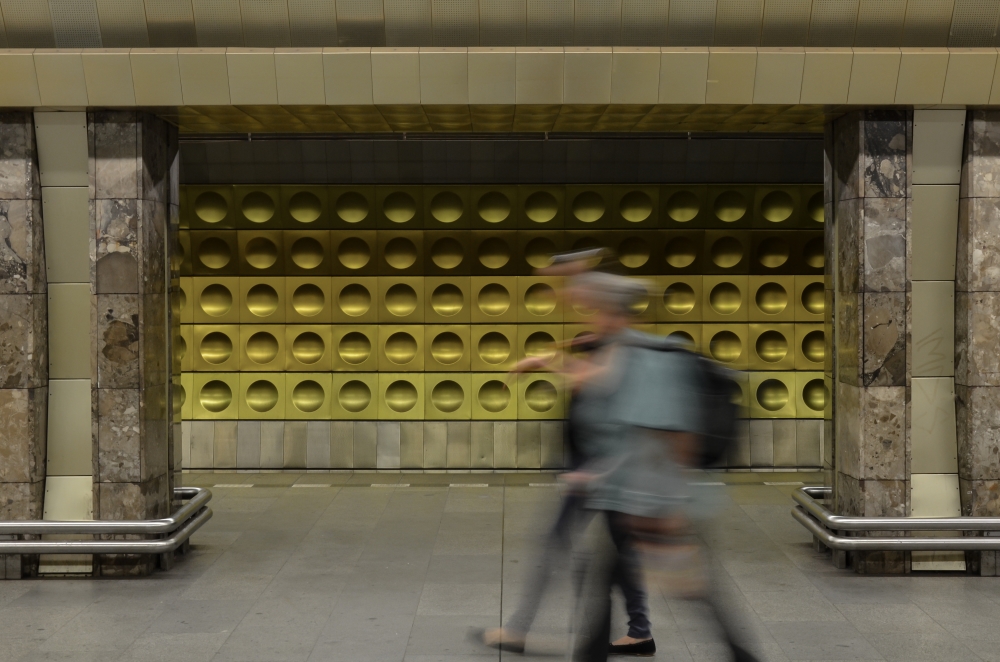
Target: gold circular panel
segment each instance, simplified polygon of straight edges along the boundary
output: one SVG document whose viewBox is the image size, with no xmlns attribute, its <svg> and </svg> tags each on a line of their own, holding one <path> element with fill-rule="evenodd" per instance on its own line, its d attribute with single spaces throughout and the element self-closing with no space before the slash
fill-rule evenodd
<svg viewBox="0 0 1000 662">
<path fill-rule="evenodd" d="M 788 304 L 788 294 L 784 287 L 778 283 L 772 282 L 767 282 L 760 286 L 755 295 L 755 302 L 758 309 L 767 314 L 775 315 L 784 311 Z"/>
<path fill-rule="evenodd" d="M 477 295 L 477 304 L 481 312 L 489 316 L 498 316 L 504 313 L 509 309 L 511 301 L 510 294 L 506 287 L 498 283 L 491 283 L 484 286 Z"/>
<path fill-rule="evenodd" d="M 404 317 L 411 314 L 415 311 L 418 299 L 416 293 L 412 287 L 404 283 L 398 283 L 393 285 L 386 291 L 385 298 L 385 306 L 389 313 L 398 317 Z"/>
<path fill-rule="evenodd" d="M 367 313 L 371 305 L 371 295 L 368 289 L 363 285 L 357 283 L 353 283 L 346 286 L 342 289 L 338 298 L 338 305 L 342 312 L 351 317 L 358 317 Z"/>
<path fill-rule="evenodd" d="M 787 192 L 779 190 L 775 190 L 765 195 L 761 202 L 761 214 L 767 220 L 774 223 L 780 223 L 789 219 L 794 211 L 794 202 L 791 196 Z"/>
<path fill-rule="evenodd" d="M 307 191 L 300 191 L 291 197 L 288 204 L 288 211 L 290 216 L 295 220 L 304 224 L 315 222 L 322 215 L 322 204 L 318 197 L 311 192 Z"/>
<path fill-rule="evenodd" d="M 184 387 L 179 384 L 175 384 L 174 389 L 177 405 L 178 407 L 182 407 L 186 402 L 187 395 Z"/>
<path fill-rule="evenodd" d="M 780 410 L 787 405 L 789 398 L 788 388 L 780 381 L 776 379 L 767 379 L 758 386 L 756 393 L 756 398 L 759 405 L 767 411 L 775 412 Z"/>
<path fill-rule="evenodd" d="M 548 361 L 552 360 L 556 354 L 556 346 L 554 338 L 548 333 L 543 331 L 537 331 L 530 334 L 525 341 L 524 349 L 526 357 L 533 358 L 539 358 Z"/>
<path fill-rule="evenodd" d="M 241 204 L 241 208 L 245 217 L 252 222 L 257 223 L 265 223 L 273 218 L 276 208 L 274 200 L 268 194 L 261 191 L 255 191 L 244 197 Z"/>
<path fill-rule="evenodd" d="M 806 264 L 810 267 L 818 269 L 824 267 L 825 261 L 823 239 L 820 237 L 815 237 L 806 243 L 803 249 L 803 258 Z"/>
<path fill-rule="evenodd" d="M 621 264 L 627 268 L 633 269 L 641 267 L 648 262 L 650 255 L 649 244 L 638 237 L 629 237 L 620 243 L 618 247 L 618 257 Z"/>
<path fill-rule="evenodd" d="M 692 345 L 694 345 L 694 338 L 688 333 L 684 331 L 677 330 L 672 332 L 668 334 L 668 338 L 672 338 L 674 339 L 683 341 Z"/>
<path fill-rule="evenodd" d="M 690 266 L 695 260 L 697 256 L 697 247 L 693 241 L 686 237 L 674 237 L 667 243 L 665 251 L 665 258 L 667 263 L 674 268 L 684 268 Z"/>
<path fill-rule="evenodd" d="M 511 395 L 509 388 L 500 380 L 488 380 L 480 388 L 478 395 L 478 400 L 481 407 L 485 410 L 491 413 L 498 413 L 503 411 L 510 405 Z"/>
<path fill-rule="evenodd" d="M 464 296 L 460 288 L 453 284 L 445 283 L 436 287 L 431 295 L 431 307 L 437 314 L 446 317 L 454 316 L 460 312 L 464 306 Z"/>
<path fill-rule="evenodd" d="M 478 258 L 481 264 L 487 268 L 492 269 L 499 269 L 509 262 L 511 255 L 510 249 L 507 243 L 498 237 L 491 237 L 482 242 L 479 246 L 478 251 Z"/>
<path fill-rule="evenodd" d="M 404 223 L 409 221 L 416 215 L 416 204 L 414 200 L 408 193 L 397 191 L 386 197 L 383 201 L 383 213 L 389 220 L 395 223 Z"/>
<path fill-rule="evenodd" d="M 203 360 L 210 364 L 217 365 L 224 363 L 232 356 L 233 346 L 231 339 L 223 332 L 215 331 L 209 333 L 201 340 L 199 352 Z"/>
<path fill-rule="evenodd" d="M 554 219 L 558 211 L 558 202 L 552 194 L 545 191 L 537 191 L 529 196 L 525 201 L 524 206 L 526 216 L 533 222 L 541 224 L 546 223 Z"/>
<path fill-rule="evenodd" d="M 338 349 L 338 353 L 342 360 L 351 365 L 358 365 L 367 360 L 371 354 L 371 343 L 368 337 L 360 332 L 349 332 L 342 337 L 339 343 Z"/>
<path fill-rule="evenodd" d="M 803 401 L 808 407 L 814 411 L 824 411 L 827 395 L 827 390 L 822 379 L 815 379 L 810 381 L 804 386 L 802 395 Z"/>
<path fill-rule="evenodd" d="M 431 249 L 431 259 L 436 266 L 442 269 L 449 270 L 458 267 L 462 262 L 464 258 L 464 251 L 462 245 L 455 239 L 451 237 L 444 237 L 435 241 Z"/>
<path fill-rule="evenodd" d="M 277 246 L 269 239 L 265 237 L 255 237 L 248 242 L 245 247 L 245 255 L 247 263 L 254 268 L 259 269 L 266 269 L 272 266 L 277 262 L 278 254 Z"/>
<path fill-rule="evenodd" d="M 317 411 L 324 403 L 326 395 L 322 386 L 314 380 L 303 380 L 293 388 L 291 400 L 293 405 L 300 411 L 307 413 L 311 413 Z"/>
<path fill-rule="evenodd" d="M 695 293 L 692 287 L 686 283 L 676 282 L 667 287 L 664 293 L 663 298 L 664 306 L 669 313 L 676 315 L 683 315 L 689 313 L 694 309 L 696 302 L 696 298 Z"/>
<path fill-rule="evenodd" d="M 731 268 L 737 265 L 743 258 L 744 252 L 744 248 L 741 242 L 734 237 L 725 236 L 716 240 L 712 245 L 710 252 L 711 258 L 714 264 L 721 268 Z"/>
<path fill-rule="evenodd" d="M 200 243 L 198 247 L 198 259 L 201 264 L 207 268 L 212 269 L 219 269 L 223 268 L 229 264 L 232 258 L 232 252 L 230 247 L 223 239 L 216 237 L 209 237 Z"/>
<path fill-rule="evenodd" d="M 178 292 L 176 301 L 178 306 L 178 309 L 182 310 L 186 307 L 187 299 L 187 293 L 183 287 L 178 287 Z"/>
<path fill-rule="evenodd" d="M 196 216 L 202 221 L 209 224 L 213 224 L 221 222 L 226 216 L 228 212 L 228 205 L 223 196 L 216 192 L 212 191 L 206 191 L 198 195 L 194 203 L 194 211 Z"/>
<path fill-rule="evenodd" d="M 491 223 L 499 223 L 505 220 L 509 217 L 511 209 L 511 204 L 509 199 L 504 193 L 497 191 L 491 191 L 480 197 L 477 207 L 479 215 L 485 221 Z"/>
<path fill-rule="evenodd" d="M 557 398 L 557 391 L 553 384 L 543 379 L 541 379 L 531 383 L 525 390 L 525 402 L 529 408 L 536 412 L 542 413 L 550 410 L 555 406 Z"/>
<path fill-rule="evenodd" d="M 213 413 L 220 413 L 229 407 L 232 402 L 232 392 L 229 386 L 224 382 L 220 380 L 211 380 L 203 386 L 199 395 L 199 401 L 202 407 L 206 410 Z"/>
<path fill-rule="evenodd" d="M 358 380 L 352 380 L 345 383 L 341 388 L 338 395 L 338 400 L 342 408 L 351 413 L 357 413 L 362 411 L 370 405 L 371 401 L 371 391 L 367 384 Z"/>
<path fill-rule="evenodd" d="M 186 354 L 187 350 L 187 346 L 186 342 L 182 336 L 179 335 L 174 337 L 174 347 L 176 358 L 179 360 L 183 359 Z"/>
<path fill-rule="evenodd" d="M 312 237 L 300 237 L 291 245 L 290 256 L 294 264 L 299 268 L 308 270 L 313 269 L 321 265 L 324 259 L 324 251 L 323 247 L 319 241 Z"/>
<path fill-rule="evenodd" d="M 405 332 L 397 332 L 390 335 L 385 342 L 384 352 L 389 361 L 397 365 L 405 365 L 411 362 L 415 358 L 418 348 L 417 342 L 413 336 Z"/>
<path fill-rule="evenodd" d="M 279 345 L 278 341 L 271 333 L 264 331 L 260 331 L 253 334 L 248 338 L 245 349 L 247 357 L 256 364 L 261 365 L 265 365 L 273 360 L 277 357 L 279 350 Z"/>
<path fill-rule="evenodd" d="M 325 344 L 321 336 L 313 332 L 304 332 L 297 335 L 293 341 L 291 349 L 293 357 L 300 363 L 307 365 L 312 365 L 318 362 L 322 358 L 325 353 Z M 370 354 L 370 343 L 366 355 Z"/>
<path fill-rule="evenodd" d="M 350 237 L 343 240 L 338 247 L 338 261 L 345 267 L 353 270 L 360 269 L 369 263 L 371 255 L 371 250 L 367 242 L 358 237 Z"/>
<path fill-rule="evenodd" d="M 644 191 L 632 191 L 623 196 L 619 204 L 619 211 L 622 217 L 627 221 L 636 223 L 644 221 L 649 218 L 652 213 L 653 205 L 651 198 Z"/>
<path fill-rule="evenodd" d="M 723 363 L 730 363 L 736 361 L 742 354 L 742 344 L 738 336 L 734 333 L 730 331 L 720 331 L 713 336 L 709 345 L 709 352 L 714 359 Z"/>
<path fill-rule="evenodd" d="M 813 314 L 823 314 L 825 307 L 825 296 L 823 282 L 814 282 L 806 286 L 803 290 L 801 297 L 801 301 L 804 308 L 809 312 Z"/>
<path fill-rule="evenodd" d="M 345 222 L 350 223 L 357 223 L 363 221 L 368 215 L 370 210 L 368 200 L 360 194 L 355 192 L 345 192 L 338 198 L 335 210 L 339 218 Z"/>
<path fill-rule="evenodd" d="M 499 365 L 506 361 L 510 356 L 511 348 L 508 338 L 501 333 L 493 331 L 485 334 L 480 338 L 477 349 L 480 358 L 485 362 L 491 365 Z"/>
<path fill-rule="evenodd" d="M 770 269 L 778 268 L 786 263 L 790 254 L 790 250 L 788 244 L 784 239 L 777 237 L 768 237 L 761 242 L 757 248 L 757 260 L 763 266 Z"/>
<path fill-rule="evenodd" d="M 387 406 L 394 411 L 398 413 L 404 413 L 412 409 L 416 404 L 418 397 L 417 390 L 414 385 L 407 381 L 402 380 L 398 380 L 391 383 L 386 390 L 385 399 Z"/>
<path fill-rule="evenodd" d="M 812 196 L 808 202 L 807 207 L 807 213 L 815 222 L 822 223 L 825 221 L 825 210 L 824 205 L 823 192 L 819 191 Z"/>
<path fill-rule="evenodd" d="M 248 291 L 246 297 L 246 305 L 248 310 L 254 315 L 258 317 L 266 317 L 271 315 L 278 310 L 279 302 L 279 297 L 274 288 L 262 282 L 251 287 Z"/>
<path fill-rule="evenodd" d="M 292 306 L 296 313 L 305 317 L 311 317 L 319 314 L 325 306 L 325 296 L 322 290 L 317 286 L 310 283 L 299 285 L 292 294 Z"/>
<path fill-rule="evenodd" d="M 551 265 L 553 256 L 556 250 L 555 245 L 551 240 L 545 237 L 535 237 L 528 242 L 525 247 L 525 261 L 532 267 L 538 269 L 547 267 Z"/>
<path fill-rule="evenodd" d="M 221 284 L 216 283 L 208 286 L 203 289 L 199 297 L 199 306 L 206 315 L 213 317 L 221 317 L 230 311 L 233 303 L 233 299 L 232 294 L 228 288 Z"/>
<path fill-rule="evenodd" d="M 452 332 L 443 332 L 435 336 L 431 344 L 431 355 L 437 362 L 443 365 L 452 365 L 461 359 L 464 354 L 464 344 L 461 338 L 456 334 Z"/>
<path fill-rule="evenodd" d="M 606 209 L 604 198 L 599 193 L 592 191 L 585 191 L 577 195 L 573 200 L 572 209 L 573 216 L 578 220 L 584 223 L 591 223 L 599 220 L 604 216 Z"/>
<path fill-rule="evenodd" d="M 537 316 L 544 316 L 550 314 L 555 310 L 557 301 L 555 290 L 549 285 L 544 283 L 537 283 L 530 286 L 526 291 L 524 297 L 524 305 L 526 310 L 531 314 Z"/>
<path fill-rule="evenodd" d="M 395 237 L 385 244 L 384 255 L 385 260 L 393 269 L 405 269 L 411 267 L 416 261 L 418 256 L 416 247 L 412 241 L 405 237 Z"/>
<path fill-rule="evenodd" d="M 253 410 L 260 413 L 264 413 L 271 410 L 277 405 L 279 396 L 277 387 L 272 383 L 265 379 L 260 379 L 252 383 L 247 389 L 245 397 L 247 405 Z"/>
<path fill-rule="evenodd" d="M 684 223 L 693 220 L 698 214 L 700 210 L 700 202 L 695 194 L 689 191 L 677 191 L 671 195 L 666 204 L 666 212 L 669 217 L 676 222 Z"/>
<path fill-rule="evenodd" d="M 758 336 L 755 346 L 757 356 L 764 361 L 770 363 L 774 363 L 780 361 L 786 357 L 788 353 L 788 341 L 782 333 L 774 330 L 768 330 Z"/>
<path fill-rule="evenodd" d="M 444 380 L 435 385 L 431 393 L 431 401 L 434 407 L 440 411 L 446 413 L 452 413 L 458 410 L 464 402 L 465 396 L 463 389 L 457 382 L 450 380 Z"/>
<path fill-rule="evenodd" d="M 747 209 L 747 202 L 744 196 L 740 192 L 731 190 L 723 192 L 715 199 L 714 208 L 714 213 L 719 220 L 729 223 L 738 221 L 745 216 Z"/>
<path fill-rule="evenodd" d="M 822 362 L 825 357 L 825 341 L 824 332 L 820 330 L 816 330 L 806 334 L 801 343 L 801 349 L 804 356 L 810 361 L 817 363 Z"/>
<path fill-rule="evenodd" d="M 462 215 L 464 211 L 464 204 L 461 198 L 453 192 L 447 191 L 443 191 L 435 195 L 432 200 L 430 210 L 433 217 L 440 222 L 445 223 L 451 223 L 459 219 Z"/>
<path fill-rule="evenodd" d="M 740 308 L 742 304 L 742 294 L 739 289 L 735 284 L 727 282 L 723 282 L 716 285 L 711 291 L 709 297 L 709 303 L 711 307 L 717 314 L 728 315 L 736 313 Z"/>
</svg>

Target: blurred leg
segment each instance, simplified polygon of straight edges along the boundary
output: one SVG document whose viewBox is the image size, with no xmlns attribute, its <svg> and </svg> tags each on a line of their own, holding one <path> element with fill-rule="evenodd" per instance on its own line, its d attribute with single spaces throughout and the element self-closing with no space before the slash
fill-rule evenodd
<svg viewBox="0 0 1000 662">
<path fill-rule="evenodd" d="M 586 531 L 588 558 L 580 587 L 576 623 L 574 629 L 576 637 L 573 656 L 574 662 L 604 662 L 608 659 L 611 619 L 611 598 L 610 593 L 619 554 L 610 533 L 607 514 L 602 512 L 600 517 L 595 517 Z"/>
<path fill-rule="evenodd" d="M 622 590 L 629 619 L 629 627 L 628 636 L 634 639 L 652 639 L 651 626 L 646 591 L 644 586 L 639 555 L 627 530 L 618 515 L 610 514 L 610 531 L 612 539 L 618 551 L 618 561 L 615 566 L 613 580 Z"/>
</svg>

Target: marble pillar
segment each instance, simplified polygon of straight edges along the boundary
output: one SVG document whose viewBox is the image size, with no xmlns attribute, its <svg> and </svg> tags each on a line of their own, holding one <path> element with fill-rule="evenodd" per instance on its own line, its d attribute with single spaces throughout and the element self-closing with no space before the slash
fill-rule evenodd
<svg viewBox="0 0 1000 662">
<path fill-rule="evenodd" d="M 1 113 L 0 118 L 0 520 L 41 519 L 44 487 L 47 385 L 48 377 L 46 282 L 39 180 L 32 113 Z M 21 557 L 0 558 L 0 577 L 19 577 L 22 571 Z"/>
<path fill-rule="evenodd" d="M 907 234 L 910 193 L 909 164 L 912 140 L 912 111 L 900 110 L 867 110 L 848 113 L 828 126 L 827 148 L 831 171 L 830 209 L 833 225 L 827 233 L 831 243 L 827 286 L 836 303 L 830 309 L 834 331 L 829 354 L 834 357 L 829 376 L 833 386 L 835 452 L 833 477 L 836 513 L 860 516 L 902 516 L 908 514 L 908 439 L 906 423 L 909 403 Z M 905 572 L 906 556 L 898 553 L 870 553 L 853 555 L 857 572 Z"/>
<path fill-rule="evenodd" d="M 94 418 L 94 519 L 116 520 L 168 517 L 172 507 L 173 430 L 171 408 L 172 375 L 170 313 L 168 307 L 171 216 L 176 217 L 177 195 L 176 175 L 177 129 L 154 116 L 139 112 L 103 111 L 88 113 L 88 129 L 91 214 L 95 231 L 92 271 L 96 327 L 93 331 L 96 355 L 93 396 Z M 95 561 L 95 571 L 101 575 L 144 574 L 152 570 L 153 558 L 109 555 Z"/>
</svg>

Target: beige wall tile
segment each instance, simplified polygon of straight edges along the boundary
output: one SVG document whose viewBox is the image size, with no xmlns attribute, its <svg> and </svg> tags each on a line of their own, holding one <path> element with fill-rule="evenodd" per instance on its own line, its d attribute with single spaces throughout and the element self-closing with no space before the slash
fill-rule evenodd
<svg viewBox="0 0 1000 662">
<path fill-rule="evenodd" d="M 711 48 L 710 52 L 706 96 L 706 103 L 715 104 L 751 104 L 753 100 L 757 52 L 756 48 L 734 48 Z"/>
<path fill-rule="evenodd" d="M 278 103 L 274 53 L 272 49 L 229 48 L 226 54 L 231 102 L 235 105 L 272 105 Z"/>
<path fill-rule="evenodd" d="M 322 105 L 326 103 L 324 72 L 322 48 L 283 48 L 274 50 L 274 65 L 276 78 L 278 103 L 284 105 Z"/>
<path fill-rule="evenodd" d="M 371 48 L 323 48 L 323 58 L 326 98 L 326 103 L 330 105 L 367 105 L 373 103 Z"/>
<path fill-rule="evenodd" d="M 996 49 L 977 49 L 951 48 L 942 99 L 943 104 L 984 104 L 990 102 L 993 78 L 997 57 Z"/>
<path fill-rule="evenodd" d="M 569 104 L 610 104 L 612 83 L 612 47 L 566 47 L 563 74 L 563 102 Z"/>
<path fill-rule="evenodd" d="M 41 101 L 32 49 L 5 49 L 0 51 L 0 104 L 15 107 L 27 107 L 40 105 Z"/>
<path fill-rule="evenodd" d="M 563 104 L 564 64 L 564 53 L 562 48 L 536 47 L 518 47 L 516 51 L 515 98 L 517 104 Z"/>
<path fill-rule="evenodd" d="M 129 54 L 136 105 L 165 106 L 183 105 L 183 98 L 177 49 L 133 49 Z"/>
<path fill-rule="evenodd" d="M 616 47 L 613 49 L 611 103 L 620 104 L 656 104 L 659 99 L 659 88 L 661 53 L 659 48 L 645 47 Z"/>
<path fill-rule="evenodd" d="M 895 99 L 895 104 L 936 104 L 941 102 L 949 60 L 948 50 L 944 48 L 902 48 Z"/>
<path fill-rule="evenodd" d="M 178 50 L 178 60 L 183 98 L 184 103 L 188 105 L 229 105 L 231 101 L 226 48 L 183 48 Z"/>
<path fill-rule="evenodd" d="M 912 185 L 911 233 L 911 280 L 954 280 L 956 273 L 956 249 L 958 233 L 959 184 L 947 185 Z"/>
<path fill-rule="evenodd" d="M 953 377 L 937 378 L 913 378 L 911 384 L 911 454 L 910 471 L 915 474 L 930 473 L 958 473 L 957 450 L 955 393 Z"/>
<path fill-rule="evenodd" d="M 758 104 L 798 104 L 800 99 L 805 59 L 805 50 L 800 48 L 761 48 L 758 53 L 754 83 L 753 103 Z"/>
<path fill-rule="evenodd" d="M 131 69 L 131 64 L 128 49 L 88 49 L 83 55 L 82 59 L 89 103 L 93 105 L 114 106 L 134 106 L 136 102 Z"/>
<path fill-rule="evenodd" d="M 954 281 L 912 281 L 912 377 L 954 377 L 955 318 Z"/>
<path fill-rule="evenodd" d="M 822 49 L 807 49 L 804 64 L 800 104 L 842 104 L 847 102 L 850 85 L 854 54 L 851 48 L 826 48 Z"/>
<path fill-rule="evenodd" d="M 507 105 L 515 103 L 515 85 L 516 59 L 514 47 L 474 47 L 468 49 L 469 87 L 469 104 Z"/>
<path fill-rule="evenodd" d="M 709 48 L 688 47 L 661 48 L 658 101 L 662 104 L 705 104 L 709 62 Z"/>
<path fill-rule="evenodd" d="M 38 49 L 34 53 L 34 60 L 37 79 L 42 105 L 49 106 L 86 106 L 88 102 L 87 90 L 81 50 Z"/>
<path fill-rule="evenodd" d="M 468 49 L 462 48 L 421 48 L 419 55 L 420 99 L 423 104 L 465 105 L 469 103 L 469 90 L 470 82 Z"/>
<path fill-rule="evenodd" d="M 373 102 L 377 105 L 403 104 L 401 105 L 417 104 L 421 103 L 420 88 L 420 61 L 418 48 L 373 48 L 371 52 L 371 62 Z"/>
<path fill-rule="evenodd" d="M 850 85 L 847 102 L 851 104 L 890 104 L 894 102 L 901 55 L 899 49 L 889 48 L 855 48 Z"/>
</svg>

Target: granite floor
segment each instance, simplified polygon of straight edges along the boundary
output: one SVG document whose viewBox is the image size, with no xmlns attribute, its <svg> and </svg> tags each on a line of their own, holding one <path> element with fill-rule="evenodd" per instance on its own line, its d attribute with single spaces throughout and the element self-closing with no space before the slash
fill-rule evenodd
<svg viewBox="0 0 1000 662">
<path fill-rule="evenodd" d="M 552 476 L 541 474 L 460 474 L 186 474 L 188 484 L 213 486 L 215 517 L 193 538 L 193 550 L 170 571 L 135 580 L 48 579 L 0 582 L 0 660 L 144 661 L 206 661 L 485 662 L 502 656 L 468 641 L 468 629 L 495 625 L 510 613 L 524 587 L 524 571 L 558 496 Z M 763 660 L 1000 660 L 1000 579 L 952 576 L 863 577 L 833 569 L 825 556 L 813 552 L 808 535 L 789 517 L 791 483 L 815 480 L 809 474 L 726 474 L 694 477 L 716 496 L 720 515 L 706 537 L 715 554 L 717 579 L 723 597 L 739 614 Z M 694 604 L 656 594 L 650 600 L 659 661 L 726 660 L 713 630 Z M 562 581 L 539 615 L 528 659 L 561 659 L 570 603 L 568 581 Z M 625 633 L 619 606 L 615 634 Z"/>
</svg>

